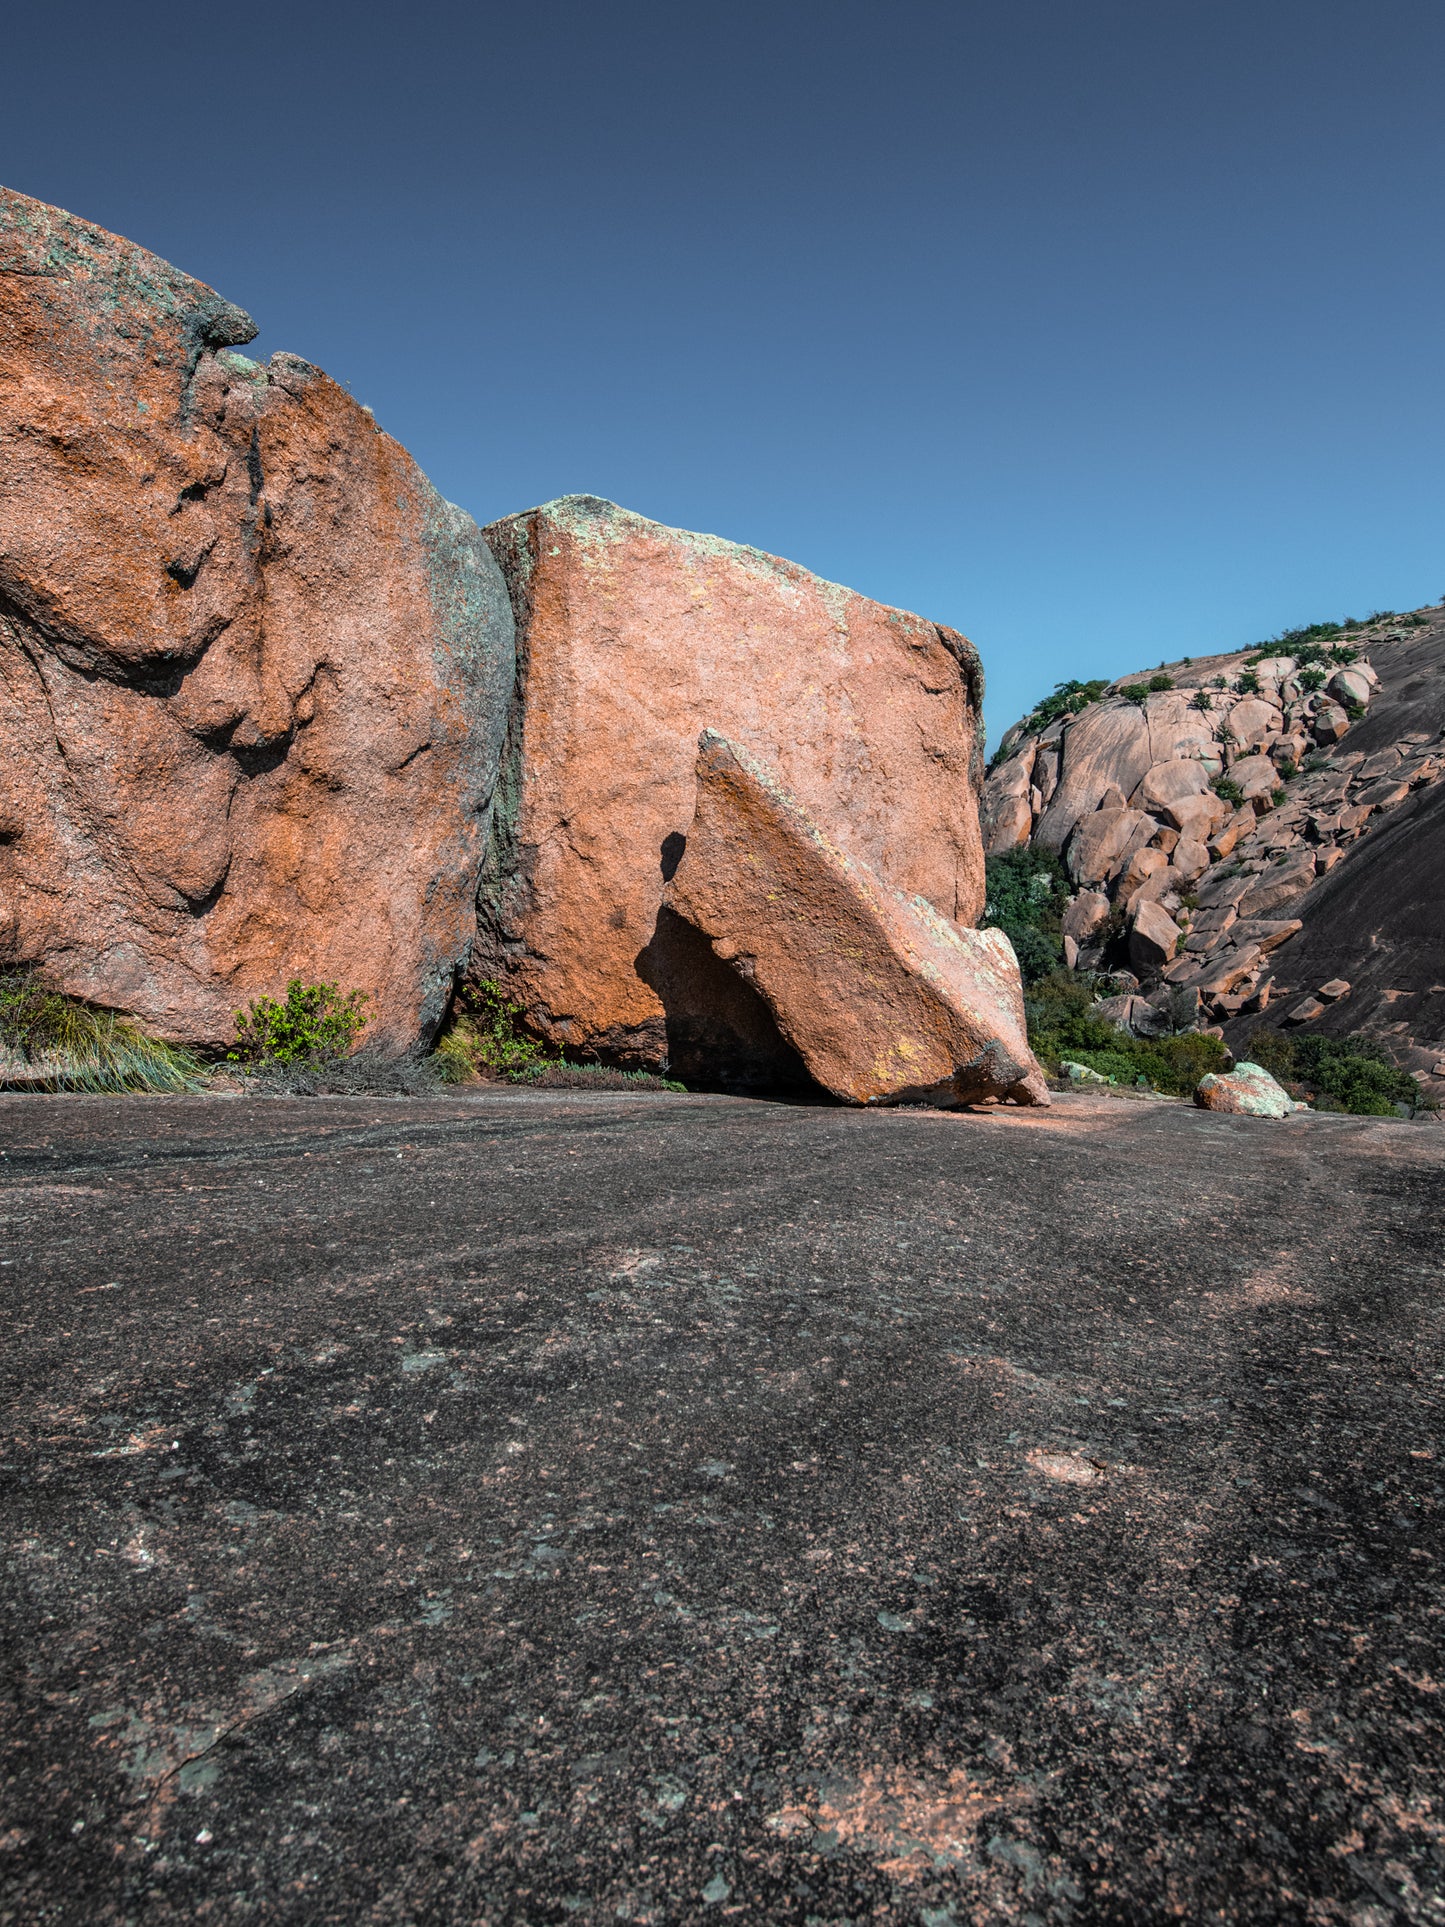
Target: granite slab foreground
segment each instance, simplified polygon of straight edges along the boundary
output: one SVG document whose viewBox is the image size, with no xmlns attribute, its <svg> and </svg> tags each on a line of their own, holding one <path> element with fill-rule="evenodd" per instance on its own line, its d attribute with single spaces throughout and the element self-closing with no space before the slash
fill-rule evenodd
<svg viewBox="0 0 1445 1927">
<path fill-rule="evenodd" d="M 1445 1920 L 1439 1491 L 1445 1134 L 1433 1126 L 1312 1117 L 1277 1123 L 1084 1097 L 1014 1114 L 865 1113 L 709 1098 L 516 1094 L 439 1101 L 0 1098 L 6 1666 L 0 1917 L 4 1922 L 864 1922 L 1421 1921 Z"/>
</svg>

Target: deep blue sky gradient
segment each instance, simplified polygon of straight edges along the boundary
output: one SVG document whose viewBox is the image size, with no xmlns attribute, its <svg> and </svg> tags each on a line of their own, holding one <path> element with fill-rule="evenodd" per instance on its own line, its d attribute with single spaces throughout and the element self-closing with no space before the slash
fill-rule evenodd
<svg viewBox="0 0 1445 1927">
<path fill-rule="evenodd" d="M 565 492 L 594 491 L 658 519 L 750 542 L 969 632 L 984 650 L 993 735 L 1062 676 L 1105 674 L 1262 638 L 1289 624 L 1433 601 L 1445 590 L 1442 313 L 1445 309 L 1445 10 L 1437 0 L 1009 0 L 996 4 L 669 4 L 293 5 L 242 18 L 169 3 L 105 8 L 58 2 L 9 19 L 0 179 L 137 239 L 246 306 L 263 326 L 255 352 L 293 349 L 345 382 L 479 521 Z"/>
</svg>

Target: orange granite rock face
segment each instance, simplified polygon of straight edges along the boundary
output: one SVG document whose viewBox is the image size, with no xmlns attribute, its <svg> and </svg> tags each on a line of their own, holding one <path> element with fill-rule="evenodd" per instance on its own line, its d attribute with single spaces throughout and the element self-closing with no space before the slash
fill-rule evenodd
<svg viewBox="0 0 1445 1927">
<path fill-rule="evenodd" d="M 39 967 L 53 986 L 135 1015 L 172 1038 L 205 1045 L 228 1037 L 237 1006 L 298 976 L 364 989 L 375 997 L 370 1038 L 401 1048 L 434 1025 L 475 933 L 475 893 L 514 671 L 513 620 L 501 575 L 475 524 L 437 495 L 405 451 L 329 378 L 292 355 L 259 366 L 233 351 L 257 332 L 243 312 L 144 250 L 40 202 L 0 190 L 0 955 Z"/>
<path fill-rule="evenodd" d="M 477 974 L 502 974 L 540 1034 L 576 1053 L 706 1077 L 724 1067 L 741 1082 L 766 1082 L 798 1066 L 764 1012 L 662 904 L 693 815 L 698 733 L 711 726 L 764 759 L 837 847 L 952 921 L 974 924 L 983 903 L 983 862 L 976 807 L 982 679 L 973 645 L 945 628 L 873 602 L 760 551 L 672 529 L 584 495 L 494 523 L 486 532 L 507 577 L 518 621 L 518 686 L 491 855 L 484 874 Z"/>
<path fill-rule="evenodd" d="M 757 990 L 816 1081 L 847 1102 L 872 1103 L 919 1099 L 950 1106 L 993 1098 L 1047 1105 L 1047 1086 L 1027 1043 L 1020 973 L 1011 946 L 1001 930 L 960 929 L 921 898 L 890 889 L 865 865 L 836 848 L 760 761 L 714 732 L 704 732 L 698 749 L 696 809 L 680 864 L 667 888 L 667 907 L 710 939 L 715 955 Z"/>
</svg>

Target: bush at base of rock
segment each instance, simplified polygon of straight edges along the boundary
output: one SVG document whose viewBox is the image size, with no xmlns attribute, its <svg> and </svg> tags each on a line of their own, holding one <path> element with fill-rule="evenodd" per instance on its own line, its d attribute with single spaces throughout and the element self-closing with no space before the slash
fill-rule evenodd
<svg viewBox="0 0 1445 1927">
<path fill-rule="evenodd" d="M 312 1065 L 341 1059 L 348 1054 L 368 1021 L 365 1007 L 371 1000 L 368 992 L 356 990 L 343 994 L 335 983 L 306 983 L 295 977 L 288 982 L 284 1000 L 263 997 L 252 1002 L 246 1012 L 235 1013 L 236 1039 L 226 1061 L 243 1065 Z"/>
<path fill-rule="evenodd" d="M 1251 1034 L 1250 1054 L 1296 1095 L 1307 1097 L 1315 1109 L 1367 1116 L 1395 1116 L 1416 1111 L 1421 1096 L 1415 1078 L 1398 1068 L 1381 1044 L 1360 1034 L 1337 1039 L 1316 1033 L 1290 1037 L 1261 1026 Z"/>
<path fill-rule="evenodd" d="M 508 999 L 495 979 L 463 987 L 460 1008 L 426 1061 L 427 1067 L 443 1084 L 456 1085 L 498 1080 L 535 1089 L 630 1090 L 646 1089 L 685 1093 L 686 1085 L 649 1072 L 621 1070 L 601 1065 L 569 1063 L 564 1057 L 549 1057 L 539 1042 L 523 1030 L 524 1007 Z"/>
<path fill-rule="evenodd" d="M 33 972 L 22 970 L 0 974 L 0 1086 L 34 1091 L 131 1092 L 187 1093 L 200 1088 L 201 1066 L 191 1054 L 151 1036 L 129 1020 L 47 988 Z"/>
<path fill-rule="evenodd" d="M 1052 1075 L 1059 1075 L 1062 1062 L 1068 1059 L 1119 1083 L 1137 1086 L 1142 1078 L 1148 1087 L 1167 1095 L 1183 1097 L 1191 1095 L 1203 1075 L 1224 1070 L 1232 1059 L 1222 1039 L 1194 1031 L 1147 1041 L 1127 1037 L 1091 1014 L 1093 997 L 1089 979 L 1059 972 L 1030 987 L 1025 1002 L 1030 1045 Z"/>
</svg>

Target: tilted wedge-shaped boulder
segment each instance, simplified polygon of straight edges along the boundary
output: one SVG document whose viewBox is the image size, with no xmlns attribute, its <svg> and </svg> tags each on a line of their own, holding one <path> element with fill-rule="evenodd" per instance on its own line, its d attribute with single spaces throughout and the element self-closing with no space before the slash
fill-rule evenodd
<svg viewBox="0 0 1445 1927">
<path fill-rule="evenodd" d="M 54 987 L 129 1013 L 179 1041 L 213 1044 L 232 1036 L 234 1009 L 297 978 L 333 980 L 371 994 L 369 1038 L 400 1050 L 435 1026 L 476 933 L 475 897 L 514 674 L 514 623 L 500 569 L 474 523 L 439 497 L 408 454 L 339 386 L 296 356 L 276 355 L 265 368 L 233 351 L 257 332 L 245 313 L 147 251 L 52 207 L 0 188 L 0 964 L 35 964 Z"/>
<path fill-rule="evenodd" d="M 476 976 L 502 976 L 534 1031 L 572 1054 L 751 1086 L 770 1082 L 756 1000 L 659 912 L 665 883 L 692 813 L 698 733 L 713 726 L 763 759 L 831 836 L 895 888 L 924 896 L 945 916 L 972 925 L 984 904 L 984 866 L 977 812 L 983 675 L 966 638 L 916 615 L 886 607 L 760 550 L 658 524 L 594 497 L 566 497 L 486 529 L 511 589 L 518 623 L 518 684 L 491 857 L 484 873 Z"/>
<path fill-rule="evenodd" d="M 997 930 L 961 929 L 923 900 L 891 889 L 863 863 L 837 849 L 760 761 L 712 730 L 698 744 L 696 810 L 665 900 L 669 908 L 712 940 L 713 952 L 754 986 L 814 1078 L 840 1098 L 863 1104 L 919 1097 L 948 1106 L 993 1097 L 1047 1105 L 1045 1080 L 1027 1044 L 1019 967 L 1007 938 Z"/>
</svg>

